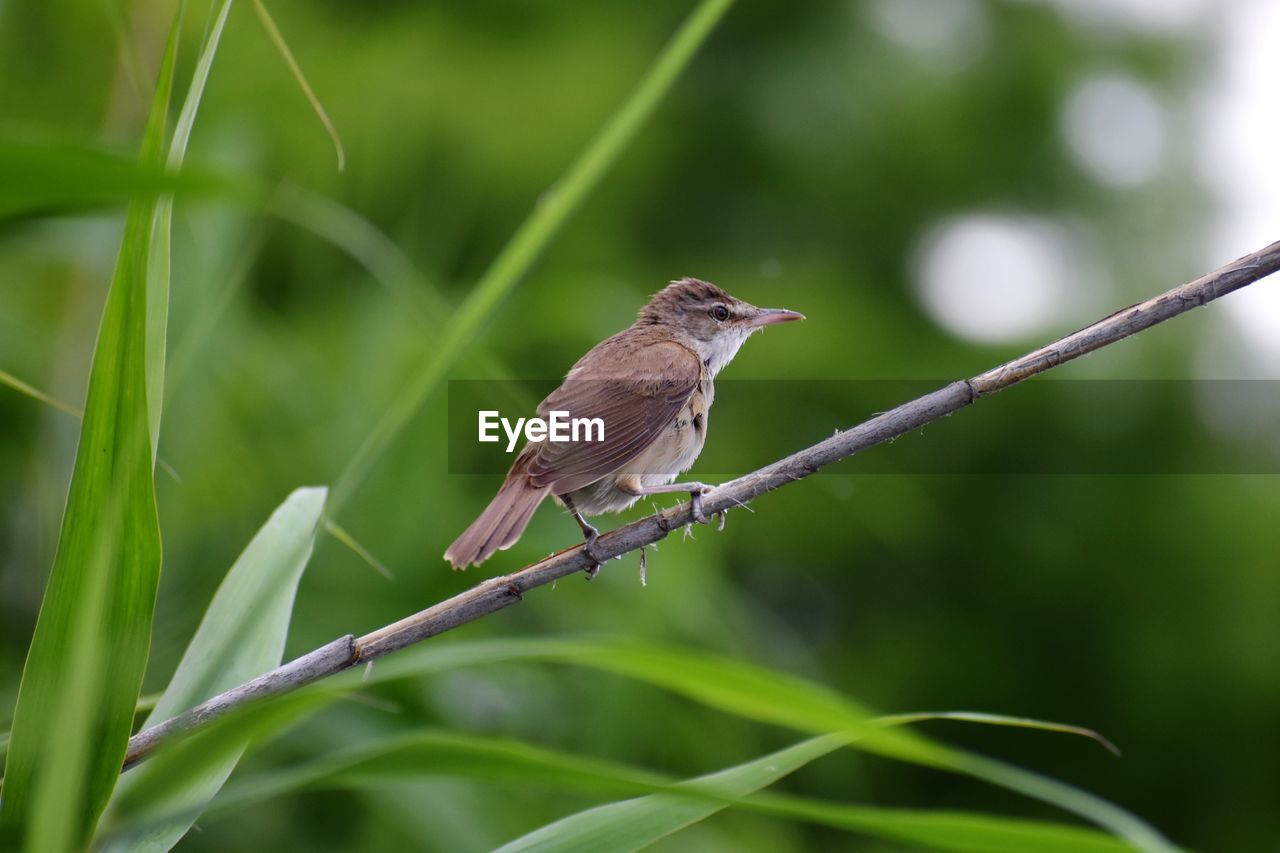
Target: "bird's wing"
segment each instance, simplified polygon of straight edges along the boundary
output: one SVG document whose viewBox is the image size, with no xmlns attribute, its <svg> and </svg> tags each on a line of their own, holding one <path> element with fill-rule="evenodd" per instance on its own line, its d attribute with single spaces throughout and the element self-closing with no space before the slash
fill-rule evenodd
<svg viewBox="0 0 1280 853">
<path fill-rule="evenodd" d="M 702 364 L 694 352 L 675 341 L 662 341 L 632 346 L 610 339 L 583 358 L 570 373 L 563 384 L 540 404 L 537 412 L 546 419 L 552 411 L 568 412 L 570 418 L 600 418 L 603 422 L 603 441 L 542 442 L 527 473 L 533 485 L 549 487 L 554 494 L 564 494 L 595 482 L 626 464 L 640 454 L 671 424 L 697 388 L 702 375 Z"/>
</svg>

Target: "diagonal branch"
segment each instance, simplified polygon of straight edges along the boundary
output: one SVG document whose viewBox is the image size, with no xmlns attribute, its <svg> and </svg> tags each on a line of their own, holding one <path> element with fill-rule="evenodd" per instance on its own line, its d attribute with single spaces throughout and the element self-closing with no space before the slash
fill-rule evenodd
<svg viewBox="0 0 1280 853">
<path fill-rule="evenodd" d="M 810 475 L 822 467 L 912 431 L 1037 374 L 1142 331 L 1280 271 L 1280 241 L 1202 277 L 1113 314 L 1081 330 L 970 379 L 956 381 L 771 464 L 715 488 L 703 496 L 703 510 L 709 515 L 741 506 L 760 495 Z M 253 699 L 279 694 L 326 677 L 365 661 L 370 661 L 517 603 L 525 592 L 595 565 L 579 544 L 508 575 L 491 578 L 458 595 L 359 638 L 348 635 L 212 699 L 191 710 L 136 734 L 129 742 L 125 768 L 143 760 L 167 736 L 190 729 Z M 694 522 L 690 505 L 682 504 L 639 520 L 600 536 L 594 547 L 599 556 L 610 558 L 643 548 Z"/>
</svg>

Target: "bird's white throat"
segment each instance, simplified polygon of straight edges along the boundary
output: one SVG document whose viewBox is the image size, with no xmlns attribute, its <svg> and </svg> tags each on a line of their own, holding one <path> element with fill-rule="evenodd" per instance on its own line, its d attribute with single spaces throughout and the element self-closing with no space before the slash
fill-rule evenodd
<svg viewBox="0 0 1280 853">
<path fill-rule="evenodd" d="M 706 367 L 712 379 L 733 359 L 745 341 L 759 327 L 732 326 L 724 329 L 709 340 L 696 340 L 691 343 Z"/>
</svg>

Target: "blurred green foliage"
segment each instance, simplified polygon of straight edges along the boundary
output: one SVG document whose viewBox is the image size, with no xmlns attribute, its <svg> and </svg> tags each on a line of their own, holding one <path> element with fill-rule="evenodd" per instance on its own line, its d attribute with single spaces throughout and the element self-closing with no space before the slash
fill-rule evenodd
<svg viewBox="0 0 1280 853">
<path fill-rule="evenodd" d="M 1280 835 L 1274 800 L 1280 785 L 1280 659 L 1278 482 L 1271 476 L 858 475 L 856 459 L 838 475 L 814 477 L 731 515 L 725 534 L 704 530 L 648 554 L 648 587 L 639 587 L 634 560 L 609 565 L 595 583 L 566 582 L 460 632 L 468 637 L 580 633 L 699 647 L 807 676 L 887 710 L 971 709 L 1063 720 L 1099 729 L 1125 752 L 1120 761 L 1081 741 L 1000 729 L 946 728 L 946 738 L 1087 788 L 1143 816 L 1179 843 L 1202 849 L 1262 849 Z M 190 147 L 190 163 L 280 187 L 272 207 L 182 199 L 175 209 L 169 382 L 160 456 L 178 475 L 157 482 L 165 555 L 147 689 L 163 688 L 225 571 L 263 520 L 295 486 L 332 483 L 384 409 L 432 351 L 447 307 L 461 302 L 506 240 L 634 85 L 689 9 L 690 3 L 273 3 L 271 11 L 343 138 L 348 166 L 340 175 L 324 132 L 247 4 L 233 11 Z M 1196 45 L 1143 34 L 1082 32 L 1039 3 L 977 2 L 988 31 L 982 50 L 965 66 L 941 71 L 882 37 L 865 3 L 741 4 L 734 8 L 653 118 L 452 371 L 453 378 L 555 378 L 595 341 L 626 325 L 650 292 L 677 275 L 701 275 L 752 301 L 804 310 L 806 324 L 750 342 L 725 378 L 931 380 L 973 374 L 1038 342 L 980 345 L 948 335 L 925 315 L 911 287 L 913 248 L 940 218 L 975 208 L 1070 217 L 1087 223 L 1109 284 L 1082 292 L 1055 327 L 1062 332 L 1196 274 L 1207 213 L 1182 150 L 1156 182 L 1126 193 L 1096 188 L 1072 166 L 1057 133 L 1060 102 L 1079 77 L 1100 67 L 1122 68 L 1181 104 L 1198 74 Z M 249 762 L 258 768 L 323 755 L 344 744 L 429 725 L 492 734 L 690 778 L 787 745 L 787 735 L 608 674 L 511 664 L 385 685 L 327 711 Z M 467 576 L 449 572 L 438 555 L 492 495 L 495 477 L 449 475 L 443 385 L 351 496 L 337 521 L 396 574 L 389 584 L 333 539 L 322 538 L 299 591 L 286 656 L 375 627 L 575 541 L 575 525 L 543 508 L 518 546 Z M 73 0 L 0 6 L 0 131 L 135 151 L 171 7 L 155 0 L 124 5 Z M 315 849 L 472 849 L 495 845 L 596 801 L 584 795 L 464 780 L 423 779 L 370 798 L 320 790 L 210 819 L 183 843 L 191 851 L 303 844 Z M 123 215 L 0 223 L 0 368 L 79 408 Z M 0 708 L 10 709 L 52 558 L 79 426 L 70 416 L 0 387 Z M 784 791 L 886 805 L 984 809 L 1042 819 L 1057 813 L 970 781 L 843 752 L 821 760 L 779 785 Z M 1211 338 L 1208 308 L 1060 371 L 1064 377 L 1183 378 Z M 769 430 L 724 413 L 710 429 L 715 456 L 744 472 L 850 424 L 839 399 L 813 411 L 769 408 Z M 821 849 L 850 843 L 833 831 L 727 811 L 658 849 Z M 1135 413 L 1090 438 L 1125 471 L 1141 435 L 1192 434 L 1190 406 L 1155 418 Z M 1023 454 L 1037 452 L 1044 417 L 995 398 L 953 418 L 990 418 Z M 1078 390 L 1038 391 L 1042 406 L 1086 432 Z M 207 26 L 199 2 L 188 13 L 185 49 Z M 898 442 L 947 442 L 950 421 Z M 358 257 L 316 225 L 333 214 Z M 195 50 L 183 49 L 177 79 L 189 79 Z"/>
</svg>

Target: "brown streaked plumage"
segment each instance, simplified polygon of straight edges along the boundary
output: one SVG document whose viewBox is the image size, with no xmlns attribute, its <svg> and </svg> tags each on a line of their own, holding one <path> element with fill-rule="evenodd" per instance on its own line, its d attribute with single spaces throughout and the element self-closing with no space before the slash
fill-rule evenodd
<svg viewBox="0 0 1280 853">
<path fill-rule="evenodd" d="M 456 569 L 478 564 L 518 540 L 536 509 L 549 494 L 569 509 L 585 534 L 589 553 L 597 532 L 583 516 L 622 511 L 645 495 L 688 491 L 694 496 L 695 514 L 700 515 L 699 500 L 707 485 L 673 481 L 693 465 L 705 441 L 709 411 L 714 395 L 714 378 L 751 334 L 769 324 L 804 319 L 799 313 L 779 309 L 761 309 L 735 298 L 715 285 L 695 278 L 676 280 L 653 296 L 633 325 L 595 346 L 572 367 L 563 384 L 538 406 L 538 414 L 546 419 L 552 411 L 567 411 L 571 418 L 602 418 L 604 425 L 603 441 L 539 442 L 526 443 L 492 502 L 443 555 Z"/>
</svg>

